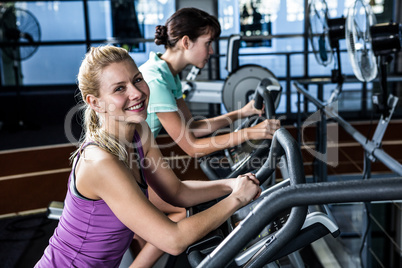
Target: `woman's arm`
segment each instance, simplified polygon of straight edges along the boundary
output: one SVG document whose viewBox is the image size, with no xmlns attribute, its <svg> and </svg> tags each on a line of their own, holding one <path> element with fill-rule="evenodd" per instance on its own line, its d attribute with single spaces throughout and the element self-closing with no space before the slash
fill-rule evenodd
<svg viewBox="0 0 402 268">
<path fill-rule="evenodd" d="M 163 113 L 156 113 L 161 123 L 169 135 L 186 153 L 192 157 L 199 157 L 240 144 L 248 140 L 271 139 L 273 134 L 280 126 L 279 120 L 266 120 L 259 124 L 253 127 L 243 129 L 236 132 L 232 132 L 209 137 L 197 138 L 194 134 L 186 120 L 180 112 L 167 112 Z M 212 128 L 210 127 L 206 132 L 211 132 Z"/>
<path fill-rule="evenodd" d="M 81 172 L 80 175 L 85 175 L 85 181 L 91 193 L 105 201 L 114 213 L 124 224 L 138 235 L 144 239 L 162 250 L 171 254 L 176 255 L 184 251 L 187 247 L 218 227 L 238 209 L 252 200 L 260 191 L 254 176 L 242 176 L 236 179 L 236 183 L 233 183 L 233 189 L 229 196 L 217 204 L 206 210 L 189 218 L 186 218 L 176 223 L 171 220 L 147 200 L 145 196 L 141 191 L 135 179 L 130 171 L 123 163 L 113 156 L 107 156 L 83 162 L 80 167 Z M 157 177 L 148 177 L 148 181 L 154 186 L 167 185 L 163 182 L 157 182 L 160 180 L 173 180 L 169 177 L 161 178 L 161 174 L 168 174 L 160 171 L 160 166 L 156 171 Z M 192 191 L 198 190 L 196 186 Z M 163 190 L 170 192 L 167 188 Z M 79 190 L 83 190 L 82 186 Z"/>
<path fill-rule="evenodd" d="M 165 201 L 175 206 L 184 207 L 189 207 L 201 203 L 212 200 L 231 193 L 236 183 L 236 179 L 229 179 L 213 181 L 195 181 L 187 180 L 183 181 L 179 180 L 170 167 L 166 160 L 164 160 L 158 147 L 151 144 L 155 144 L 152 137 L 144 142 L 143 146 L 145 154 L 144 165 L 144 173 L 148 179 L 148 183 L 157 194 Z"/>
<path fill-rule="evenodd" d="M 202 137 L 210 134 L 229 125 L 238 120 L 250 116 L 257 114 L 260 115 L 264 112 L 259 110 L 254 107 L 254 100 L 251 101 L 242 108 L 235 111 L 232 111 L 225 114 L 211 118 L 207 118 L 199 119 L 193 117 L 187 105 L 183 99 L 177 99 L 176 102 L 179 110 L 182 114 L 185 120 L 189 125 L 189 129 L 195 137 Z"/>
</svg>

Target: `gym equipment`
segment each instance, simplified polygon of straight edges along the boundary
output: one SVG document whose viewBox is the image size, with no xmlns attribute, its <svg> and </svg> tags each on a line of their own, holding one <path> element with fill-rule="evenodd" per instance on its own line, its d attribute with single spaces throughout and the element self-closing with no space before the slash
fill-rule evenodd
<svg viewBox="0 0 402 268">
<path fill-rule="evenodd" d="M 375 137 L 382 137 L 382 135 L 376 134 L 378 130 L 378 132 L 384 134 L 385 129 L 379 125 L 378 125 L 375 133 L 372 140 L 369 140 L 363 135 L 359 132 L 350 124 L 340 117 L 338 113 L 315 98 L 297 82 L 294 82 L 294 85 L 298 92 L 302 94 L 313 104 L 320 110 L 324 112 L 327 116 L 334 120 L 350 134 L 364 149 L 369 157 L 381 161 L 385 165 L 392 171 L 402 177 L 402 164 L 397 161 L 391 157 L 378 145 L 379 140 Z M 327 107 L 327 109 L 324 108 Z"/>
<path fill-rule="evenodd" d="M 222 101 L 226 109 L 230 111 L 236 110 L 246 105 L 253 97 L 255 101 L 255 108 L 260 109 L 263 107 L 262 100 L 265 104 L 265 114 L 269 120 L 275 116 L 275 111 L 279 104 L 281 96 L 282 88 L 279 82 L 273 73 L 269 70 L 258 65 L 252 64 L 244 65 L 239 67 L 239 50 L 242 39 L 239 35 L 232 35 L 229 39 L 228 44 L 227 67 L 229 74 L 224 83 L 222 94 Z M 270 140 L 261 140 L 259 141 L 247 141 L 240 145 L 225 150 L 221 153 L 213 154 L 200 159 L 200 166 L 206 175 L 211 179 L 235 177 L 242 173 L 257 169 L 263 164 L 262 157 L 267 155 L 266 151 L 269 149 Z M 261 118 L 248 118 L 241 123 L 235 131 L 254 125 L 260 122 Z M 216 163 L 220 163 L 220 167 L 216 167 Z M 228 165 L 223 165 L 226 161 Z"/>
<path fill-rule="evenodd" d="M 253 97 L 254 90 L 262 79 L 266 78 L 271 80 L 273 84 L 280 86 L 279 82 L 271 71 L 259 65 L 254 64 L 250 64 L 239 66 L 239 50 L 241 42 L 245 38 L 237 34 L 229 37 L 228 41 L 226 63 L 226 68 L 229 74 L 224 81 L 220 80 L 204 81 L 197 81 L 196 78 L 200 70 L 195 67 L 192 68 L 184 81 L 182 81 L 183 92 L 186 96 L 186 100 L 190 102 L 211 103 L 219 104 L 223 103 L 226 110 L 231 111 L 241 108 Z"/>
<path fill-rule="evenodd" d="M 392 60 L 391 53 L 395 53 L 399 51 L 401 47 L 400 39 L 401 33 L 401 26 L 395 23 L 375 24 L 376 19 L 369 4 L 361 0 L 356 0 L 351 6 L 348 11 L 346 19 L 344 32 L 346 41 L 348 55 L 351 61 L 355 75 L 361 82 L 371 82 L 377 75 L 379 70 L 381 74 L 380 79 L 381 93 L 373 93 L 373 104 L 377 111 L 381 113 L 381 118 L 373 137 L 373 142 L 376 148 L 380 148 L 382 139 L 399 99 L 389 92 L 387 88 L 386 66 Z M 325 111 L 335 109 L 330 105 L 325 106 L 320 101 L 317 107 L 321 112 L 321 120 L 317 124 L 320 132 L 317 135 L 318 151 L 325 156 L 326 153 L 326 132 L 325 128 L 326 124 Z M 317 167 L 317 174 L 319 178 L 326 179 L 326 163 L 321 162 Z M 295 83 L 298 88 L 298 92 L 306 96 L 305 91 L 299 89 L 301 84 Z M 334 93 L 326 104 L 331 104 L 333 99 Z M 306 80 L 301 83 L 308 85 L 312 80 Z M 370 154 L 367 156 L 373 161 L 376 159 Z M 338 116 L 336 111 L 331 111 L 330 114 Z M 380 58 L 378 70 L 376 57 Z M 300 117 L 300 103 L 297 110 Z"/>
<path fill-rule="evenodd" d="M 356 0 L 354 4 L 350 7 L 346 21 L 345 37 L 347 41 L 347 51 L 352 64 L 354 73 L 359 80 L 363 82 L 368 82 L 375 79 L 379 71 L 380 79 L 381 93 L 373 93 L 373 106 L 381 115 L 380 121 L 377 126 L 371 141 L 355 130 L 352 126 L 342 119 L 332 107 L 324 107 L 324 104 L 314 98 L 297 83 L 295 85 L 299 93 L 301 93 L 322 111 L 336 121 L 360 143 L 365 150 L 364 161 L 368 167 L 370 161 L 381 161 L 392 171 L 402 176 L 402 165 L 392 158 L 385 152 L 381 148 L 382 139 L 396 107 L 398 100 L 388 89 L 387 80 L 387 66 L 392 59 L 391 54 L 399 52 L 401 48 L 401 25 L 394 23 L 375 24 L 375 18 L 369 5 L 360 0 Z M 364 171 L 364 177 L 368 176 L 370 167 Z M 323 139 L 322 135 L 318 135 L 319 139 Z"/>
<path fill-rule="evenodd" d="M 281 87 L 276 77 L 269 69 L 259 66 L 261 65 L 249 64 L 239 66 L 239 50 L 242 39 L 241 35 L 231 35 L 228 41 L 227 65 L 226 68 L 229 74 L 225 80 L 222 91 L 222 101 L 227 111 L 231 111 L 236 110 L 242 107 L 246 104 L 253 98 L 255 90 L 263 79 L 268 79 L 271 85 Z M 274 101 L 276 106 L 279 104 L 280 99 L 278 95 L 278 99 Z"/>
<path fill-rule="evenodd" d="M 276 161 L 282 154 L 286 154 L 286 163 L 290 178 L 264 191 L 260 198 L 239 210 L 224 224 L 205 238 L 188 248 L 187 252 L 190 264 L 194 267 L 261 267 L 307 245 L 326 234 L 338 235 L 339 231 L 329 215 L 324 213 L 319 219 L 314 219 L 315 224 L 308 225 L 309 220 L 318 214 L 307 214 L 307 206 L 337 203 L 382 201 L 402 199 L 402 178 L 396 178 L 315 183 L 304 184 L 304 174 L 301 153 L 298 145 L 285 129 L 281 128 L 274 135 L 268 160 L 256 175 L 261 182 L 272 174 Z M 398 171 L 400 176 L 402 172 L 401 165 L 396 163 L 383 152 L 377 151 L 373 152 L 381 161 L 395 167 L 391 170 Z M 189 215 L 206 208 L 196 208 L 189 209 Z M 359 133 L 353 133 L 355 137 Z"/>
<path fill-rule="evenodd" d="M 386 179 L 375 179 L 366 181 L 358 180 L 338 182 L 326 182 L 310 184 L 291 185 L 283 188 L 265 197 L 231 233 L 197 266 L 198 268 L 209 267 L 226 267 L 235 257 L 239 251 L 246 246 L 249 240 L 247 238 L 255 236 L 282 211 L 290 207 L 297 207 L 315 204 L 380 201 L 393 200 L 400 200 L 402 197 L 402 178 L 388 178 Z M 271 244 L 267 242 L 266 249 L 266 255 L 258 254 L 251 264 L 244 267 L 260 267 L 275 254 L 277 250 L 271 248 Z M 274 242 L 280 239 L 277 235 L 271 240 Z"/>
<path fill-rule="evenodd" d="M 252 242 L 251 248 L 249 242 L 260 234 L 275 217 L 287 216 L 285 211 L 291 207 L 296 207 L 318 204 L 380 201 L 402 199 L 402 181 L 399 177 L 391 179 L 382 179 L 363 181 L 355 181 L 290 185 L 275 190 L 266 196 L 265 191 L 259 204 L 236 226 L 236 218 L 229 226 L 234 227 L 228 235 L 223 232 L 219 233 L 220 237 L 216 235 L 208 238 L 206 247 L 202 247 L 203 240 L 195 245 L 199 248 L 189 250 L 188 253 L 194 261 L 192 266 L 203 267 L 221 267 L 239 265 L 246 267 L 261 267 L 267 263 L 278 258 L 278 251 L 281 250 L 276 241 L 281 240 L 280 231 L 260 244 Z M 344 121 L 331 109 L 322 109 L 326 106 L 318 101 L 313 101 L 319 109 L 323 110 L 344 127 L 355 139 L 361 143 L 368 154 L 381 161 L 393 171 L 402 176 L 402 166 L 383 151 L 375 142 L 369 141 Z M 244 248 L 246 252 L 252 248 L 258 250 L 255 254 L 251 251 L 249 255 L 238 255 Z M 295 83 L 301 93 L 307 96 L 308 92 L 304 90 Z M 212 242 L 220 241 L 221 237 L 226 237 L 218 246 Z M 397 27 L 389 27 L 389 31 L 396 31 Z M 387 51 L 395 51 L 395 47 L 390 49 L 387 45 Z M 201 253 L 208 254 L 205 258 Z M 280 207 L 272 208 L 281 204 Z M 283 242 L 282 246 L 287 244 Z M 232 263 L 234 259 L 236 264 Z M 285 226 L 281 228 L 285 230 Z"/>
<path fill-rule="evenodd" d="M 186 81 L 183 81 L 183 93 L 186 99 L 190 101 L 193 100 L 198 102 L 223 103 L 227 111 L 237 110 L 245 105 L 253 98 L 258 99 L 259 103 L 256 107 L 260 109 L 263 107 L 261 102 L 265 102 L 265 110 L 267 118 L 273 118 L 280 101 L 282 88 L 278 80 L 271 71 L 258 65 L 250 64 L 239 66 L 239 50 L 242 39 L 241 35 L 231 35 L 228 41 L 228 44 L 226 68 L 229 74 L 225 81 L 194 81 L 199 72 L 198 68 L 193 67 L 187 76 Z M 265 151 L 269 149 L 270 140 L 262 141 L 247 141 L 240 145 L 199 158 L 200 166 L 209 179 L 214 180 L 223 178 L 234 177 L 240 174 L 259 168 L 263 163 L 260 157 L 268 155 Z M 242 128 L 252 126 L 260 122 L 261 118 L 251 117 L 241 122 L 234 131 L 238 131 Z M 253 167 L 248 164 L 260 162 L 261 163 Z M 221 87 L 221 94 L 217 93 L 218 87 Z"/>
<path fill-rule="evenodd" d="M 265 222 L 265 226 L 257 230 L 253 229 L 253 234 L 246 233 L 237 238 L 244 242 L 241 248 L 235 249 L 233 256 L 234 262 L 228 260 L 218 265 L 204 266 L 205 267 L 224 267 L 230 263 L 230 267 L 248 267 L 257 263 L 261 266 L 290 254 L 297 250 L 330 233 L 335 237 L 339 234 L 338 228 L 325 210 L 319 211 L 308 211 L 307 206 L 301 206 L 279 211 L 275 219 L 271 218 L 272 222 Z M 300 149 L 296 142 L 286 129 L 282 128 L 275 132 L 269 153 L 268 159 L 255 175 L 262 183 L 271 176 L 275 169 L 278 160 L 284 156 L 289 178 L 265 190 L 258 199 L 237 211 L 219 229 L 211 233 L 204 239 L 189 247 L 187 251 L 189 262 L 193 267 L 197 266 L 206 254 L 221 249 L 223 244 L 216 246 L 225 238 L 233 237 L 236 230 L 245 228 L 250 231 L 244 224 L 251 215 L 257 216 L 256 221 L 260 221 L 259 217 L 256 210 L 260 210 L 261 203 L 276 192 L 291 186 L 301 185 L 305 183 L 304 170 Z M 188 216 L 204 209 L 211 204 L 204 205 L 189 209 Z M 266 258 L 268 248 L 271 255 Z M 264 257 L 264 263 L 257 260 Z M 292 243 L 288 244 L 291 239 Z"/>
<path fill-rule="evenodd" d="M 380 161 L 386 165 L 390 170 L 402 177 L 402 165 L 388 155 L 381 147 L 381 141 L 395 109 L 398 99 L 388 92 L 386 80 L 386 66 L 392 58 L 389 54 L 398 52 L 401 46 L 400 41 L 400 37 L 401 27 L 396 23 L 375 24 L 375 18 L 371 10 L 370 6 L 361 0 L 357 0 L 350 8 L 346 20 L 346 24 L 345 35 L 348 54 L 353 67 L 353 71 L 358 79 L 363 82 L 368 82 L 374 80 L 378 74 L 376 57 L 380 58 L 379 65 L 381 92 L 380 94 L 373 94 L 373 103 L 378 105 L 378 109 L 382 114 L 371 141 L 362 135 L 355 129 L 338 115 L 337 111 L 330 105 L 326 106 L 325 104 L 311 96 L 308 91 L 301 87 L 298 83 L 294 83 L 298 92 L 303 94 L 305 98 L 315 105 L 322 113 L 322 118 L 329 117 L 334 120 L 341 126 L 357 141 L 362 145 L 365 151 L 364 158 L 365 168 L 363 176 L 367 179 L 370 175 L 370 161 Z M 320 132 L 317 136 L 319 140 L 326 139 L 325 132 Z M 366 180 L 361 185 L 362 188 L 369 186 L 365 184 Z M 364 200 L 358 200 L 361 202 L 374 201 L 369 199 Z M 340 198 L 338 202 L 348 202 Z M 384 191 L 381 187 L 377 192 Z M 345 194 L 344 198 L 349 198 Z M 321 164 L 325 166 L 326 162 Z M 378 193 L 372 193 L 373 196 Z M 386 195 L 381 197 L 385 199 Z"/>
<path fill-rule="evenodd" d="M 244 173 L 255 170 L 261 167 L 264 162 L 264 156 L 267 156 L 271 140 L 250 140 L 236 146 L 203 157 L 199 159 L 201 169 L 202 169 L 209 179 L 213 180 L 225 178 L 232 178 Z M 258 109 L 262 109 L 264 103 L 265 113 L 268 118 L 273 118 L 275 114 L 275 108 L 279 103 L 281 92 L 281 88 L 277 83 L 273 83 L 273 78 L 263 78 L 260 82 L 254 92 L 255 107 Z M 242 124 L 234 131 L 238 131 L 242 128 L 252 126 L 258 123 L 262 120 L 261 117 L 250 117 L 243 121 Z"/>
<path fill-rule="evenodd" d="M 388 90 L 387 79 L 387 65 L 391 62 L 392 58 L 391 54 L 399 52 L 401 48 L 402 25 L 392 22 L 388 23 L 376 24 L 376 19 L 371 9 L 370 5 L 361 0 L 356 0 L 354 4 L 349 8 L 346 23 L 347 27 L 345 33 L 347 41 L 347 46 L 348 54 L 352 64 L 354 73 L 359 80 L 363 82 L 368 82 L 373 80 L 380 72 L 380 79 L 381 93 L 373 93 L 373 103 L 377 111 L 381 113 L 380 124 L 378 124 L 375 132 L 373 138 L 376 147 L 380 147 L 383 136 L 394 112 L 396 106 L 399 99 Z M 375 161 L 374 157 L 370 156 L 370 160 Z"/>
</svg>

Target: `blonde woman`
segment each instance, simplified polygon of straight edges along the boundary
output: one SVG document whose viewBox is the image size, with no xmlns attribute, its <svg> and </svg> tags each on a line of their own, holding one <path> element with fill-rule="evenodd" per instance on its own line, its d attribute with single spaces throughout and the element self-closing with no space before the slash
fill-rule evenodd
<svg viewBox="0 0 402 268">
<path fill-rule="evenodd" d="M 85 116 L 85 133 L 81 145 L 75 154 L 62 216 L 45 252 L 35 267 L 118 267 L 123 255 L 131 243 L 134 233 L 159 249 L 174 255 L 180 254 L 189 246 L 223 223 L 231 214 L 261 194 L 258 181 L 253 174 L 246 174 L 233 179 L 214 181 L 179 181 L 168 165 L 164 164 L 159 149 L 154 146 L 152 133 L 145 122 L 149 95 L 149 89 L 135 63 L 126 50 L 112 46 L 103 46 L 90 49 L 81 65 L 78 76 L 78 85 L 86 107 Z M 228 196 L 212 207 L 196 215 L 175 222 L 171 220 L 148 200 L 148 191 L 151 187 L 164 201 L 179 207 L 188 207 L 226 195 Z M 132 266 L 136 267 L 135 260 Z"/>
</svg>

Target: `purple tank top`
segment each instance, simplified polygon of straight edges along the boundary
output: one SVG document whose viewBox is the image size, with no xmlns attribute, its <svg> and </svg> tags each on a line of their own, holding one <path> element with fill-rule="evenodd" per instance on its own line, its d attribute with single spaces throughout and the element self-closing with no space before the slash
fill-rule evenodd
<svg viewBox="0 0 402 268">
<path fill-rule="evenodd" d="M 132 241 L 134 233 L 123 224 L 114 214 L 103 200 L 91 200 L 76 196 L 72 191 L 70 185 L 70 181 L 75 179 L 75 167 L 74 165 L 69 178 L 69 185 L 64 204 L 63 212 L 58 225 L 49 241 L 49 245 L 45 250 L 44 254 L 35 266 L 36 267 L 118 267 L 124 254 Z M 134 139 L 140 159 L 143 159 L 144 155 L 139 136 L 136 131 Z M 141 184 L 144 193 L 147 197 L 147 191 Z M 79 155 L 77 155 L 76 163 L 78 161 Z"/>
</svg>

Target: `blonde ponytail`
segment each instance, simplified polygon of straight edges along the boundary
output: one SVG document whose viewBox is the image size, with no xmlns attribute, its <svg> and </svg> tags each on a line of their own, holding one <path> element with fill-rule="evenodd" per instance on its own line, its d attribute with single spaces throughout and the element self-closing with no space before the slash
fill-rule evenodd
<svg viewBox="0 0 402 268">
<path fill-rule="evenodd" d="M 96 112 L 85 102 L 86 96 L 90 94 L 96 97 L 99 97 L 100 77 L 103 68 L 113 63 L 125 61 L 130 61 L 134 63 L 134 61 L 125 49 L 109 45 L 107 45 L 94 48 L 94 47 L 87 53 L 81 65 L 78 76 L 78 84 L 84 104 L 85 111 L 83 115 L 84 131 L 79 148 L 74 152 L 70 158 L 71 160 L 79 153 L 81 153 L 83 145 L 88 142 L 93 142 L 106 151 L 116 156 L 128 166 L 128 154 L 125 148 L 119 143 L 117 138 L 108 133 L 101 128 L 102 122 Z"/>
</svg>

